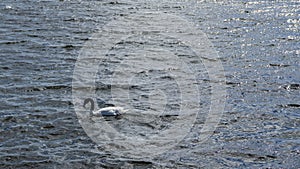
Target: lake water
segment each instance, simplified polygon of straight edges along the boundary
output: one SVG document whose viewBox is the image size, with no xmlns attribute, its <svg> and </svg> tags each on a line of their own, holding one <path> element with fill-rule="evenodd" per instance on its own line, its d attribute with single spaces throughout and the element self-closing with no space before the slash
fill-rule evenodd
<svg viewBox="0 0 300 169">
<path fill-rule="evenodd" d="M 21 1 L 1 0 L 0 5 L 0 71 L 0 127 L 0 168 L 192 168 L 300 168 L 300 56 L 300 32 L 300 3 L 295 0 L 257 1 L 253 0 L 219 1 L 205 0 L 193 1 L 141 1 L 121 0 L 117 1 L 75 0 Z M 130 109 L 128 113 L 119 118 L 94 118 L 87 117 L 89 110 L 82 107 L 82 100 L 89 96 L 94 99 L 98 108 L 115 105 Z M 135 138 L 122 144 L 117 143 L 118 135 L 105 129 L 106 125 L 128 138 Z M 213 127 L 212 133 L 204 141 L 202 130 L 208 124 Z M 197 46 L 189 45 L 171 36 L 173 31 Z M 210 111 L 221 109 L 215 122 L 210 120 Z M 158 137 L 160 132 L 170 131 L 175 133 Z M 111 44 L 104 56 L 100 51 Z M 127 39 L 112 39 L 116 36 Z M 138 28 L 135 32 L 127 31 Z M 198 48 L 202 50 L 199 57 Z M 217 51 L 218 59 L 214 58 Z M 221 90 L 215 90 L 218 85 Z M 163 139 L 158 142 L 155 138 Z M 141 140 L 147 141 L 143 145 Z"/>
</svg>

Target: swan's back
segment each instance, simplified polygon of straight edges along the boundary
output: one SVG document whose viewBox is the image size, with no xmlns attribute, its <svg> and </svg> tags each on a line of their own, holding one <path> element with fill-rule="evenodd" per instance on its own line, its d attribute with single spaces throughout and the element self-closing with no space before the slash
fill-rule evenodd
<svg viewBox="0 0 300 169">
<path fill-rule="evenodd" d="M 96 116 L 117 116 L 122 114 L 126 112 L 123 107 L 104 107 L 106 108 L 102 108 L 96 111 L 93 111 L 93 115 Z"/>
</svg>

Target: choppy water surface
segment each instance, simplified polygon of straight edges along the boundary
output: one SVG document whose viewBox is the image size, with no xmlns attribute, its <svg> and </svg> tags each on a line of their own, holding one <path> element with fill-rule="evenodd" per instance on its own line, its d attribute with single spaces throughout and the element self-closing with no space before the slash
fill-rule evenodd
<svg viewBox="0 0 300 169">
<path fill-rule="evenodd" d="M 300 168 L 300 143 L 300 117 L 299 30 L 299 15 L 300 4 L 296 1 L 248 1 L 244 0 L 234 1 L 173 1 L 169 2 L 151 1 L 78 1 L 11 1 L 5 0 L 0 2 L 0 52 L 0 67 L 1 71 L 0 92 L 1 99 L 0 104 L 0 168 L 131 168 L 251 168 Z M 199 134 L 209 110 L 212 83 L 203 64 L 187 46 L 181 44 L 175 39 L 154 34 L 131 37 L 117 44 L 107 55 L 107 60 L 99 65 L 97 74 L 95 94 L 98 99 L 98 107 L 118 103 L 110 92 L 115 83 L 109 80 L 114 71 L 122 76 L 122 71 L 116 71 L 121 68 L 134 74 L 131 78 L 131 86 L 125 86 L 130 95 L 131 114 L 120 119 L 106 119 L 109 124 L 118 131 L 128 135 L 146 138 L 159 131 L 165 130 L 171 127 L 177 116 L 166 116 L 158 119 L 152 118 L 151 113 L 155 112 L 165 105 L 164 112 L 178 113 L 181 105 L 180 98 L 184 90 L 180 89 L 178 80 L 167 72 L 172 68 L 161 63 L 178 64 L 181 59 L 187 64 L 186 75 L 192 75 L 188 70 L 192 70 L 194 79 L 184 77 L 186 84 L 197 84 L 199 91 L 199 98 L 190 98 L 189 103 L 199 103 L 200 109 L 194 126 L 181 142 L 163 154 L 154 157 L 135 159 L 110 153 L 94 143 L 84 130 L 76 115 L 72 98 L 72 81 L 76 60 L 82 48 L 102 27 L 112 20 L 140 13 L 152 13 L 157 11 L 179 16 L 194 24 L 206 34 L 218 52 L 225 71 L 227 95 L 226 106 L 220 122 L 213 134 L 206 142 L 199 142 Z M 136 114 L 150 111 L 149 119 L 141 118 Z M 139 63 L 148 62 L 148 67 L 132 64 L 135 58 Z M 123 32 L 127 28 L 115 26 L 118 31 Z M 92 123 L 97 123 L 100 119 L 92 119 Z M 145 50 L 146 56 L 140 55 Z M 117 147 L 122 151 L 123 147 Z M 106 145 L 111 143 L 102 142 Z"/>
</svg>

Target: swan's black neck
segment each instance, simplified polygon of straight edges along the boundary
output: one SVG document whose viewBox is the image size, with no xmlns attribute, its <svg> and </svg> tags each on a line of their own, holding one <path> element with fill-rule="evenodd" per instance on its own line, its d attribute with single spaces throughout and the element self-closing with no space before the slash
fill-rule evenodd
<svg viewBox="0 0 300 169">
<path fill-rule="evenodd" d="M 94 106 L 94 101 L 90 98 L 87 99 L 85 99 L 84 102 L 83 106 L 85 109 L 86 104 L 90 103 L 91 105 L 90 111 L 92 114 L 92 110 L 93 112 L 95 107 Z"/>
</svg>

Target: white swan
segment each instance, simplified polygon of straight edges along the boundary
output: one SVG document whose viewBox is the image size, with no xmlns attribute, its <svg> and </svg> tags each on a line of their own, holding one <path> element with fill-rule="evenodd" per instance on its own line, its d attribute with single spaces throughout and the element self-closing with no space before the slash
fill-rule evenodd
<svg viewBox="0 0 300 169">
<path fill-rule="evenodd" d="M 126 110 L 122 107 L 108 107 L 102 108 L 98 110 L 94 111 L 94 101 L 90 98 L 84 100 L 84 104 L 83 106 L 85 109 L 86 104 L 90 103 L 91 105 L 90 111 L 90 115 L 95 116 L 117 116 L 122 114 L 128 111 L 129 110 Z"/>
</svg>

